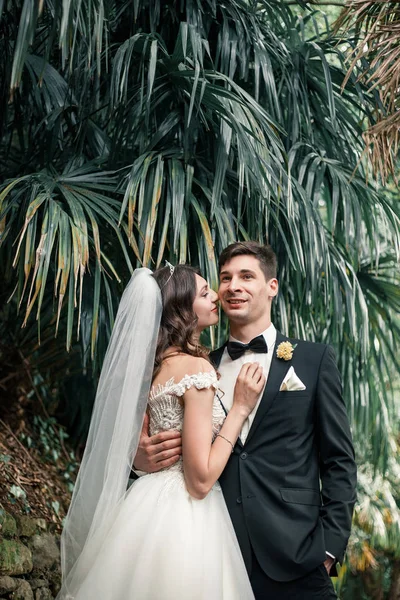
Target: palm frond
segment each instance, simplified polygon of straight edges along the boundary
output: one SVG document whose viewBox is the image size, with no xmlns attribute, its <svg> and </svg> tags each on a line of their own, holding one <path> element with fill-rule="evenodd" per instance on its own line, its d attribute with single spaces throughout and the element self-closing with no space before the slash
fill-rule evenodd
<svg viewBox="0 0 400 600">
<path fill-rule="evenodd" d="M 395 164 L 399 149 L 400 109 L 398 90 L 400 74 L 400 8 L 398 2 L 386 2 L 366 0 L 351 0 L 343 10 L 336 24 L 336 29 L 346 35 L 350 32 L 354 35 L 354 46 L 351 53 L 349 70 L 344 85 L 357 64 L 361 62 L 362 70 L 358 77 L 372 90 L 379 90 L 380 101 L 364 135 L 368 155 L 376 175 L 380 176 L 384 184 L 390 175 L 396 176 Z"/>
<path fill-rule="evenodd" d="M 121 249 L 126 259 L 126 266 L 132 272 L 132 266 L 123 235 L 118 226 L 118 202 L 105 194 L 114 190 L 115 180 L 109 173 L 96 170 L 94 165 L 87 165 L 83 168 L 72 168 L 59 175 L 52 171 L 42 171 L 35 175 L 22 177 L 4 188 L 0 196 L 0 219 L 4 222 L 1 243 L 10 249 L 14 241 L 10 235 L 13 230 L 19 229 L 18 242 L 13 253 L 13 266 L 19 274 L 18 283 L 14 291 L 19 307 L 25 301 L 26 308 L 23 326 L 27 324 L 31 311 L 36 307 L 36 318 L 39 322 L 44 295 L 50 282 L 57 301 L 56 333 L 63 305 L 67 303 L 68 316 L 67 331 L 67 349 L 71 348 L 74 308 L 78 307 L 77 328 L 78 334 L 80 329 L 83 285 L 83 278 L 87 270 L 95 270 L 94 284 L 97 298 L 94 314 L 98 314 L 98 299 L 101 284 L 108 276 L 120 281 L 120 276 L 109 258 L 107 249 L 101 247 L 99 230 L 111 228 L 119 241 Z M 92 351 L 94 352 L 98 324 L 94 318 L 92 329 Z"/>
</svg>

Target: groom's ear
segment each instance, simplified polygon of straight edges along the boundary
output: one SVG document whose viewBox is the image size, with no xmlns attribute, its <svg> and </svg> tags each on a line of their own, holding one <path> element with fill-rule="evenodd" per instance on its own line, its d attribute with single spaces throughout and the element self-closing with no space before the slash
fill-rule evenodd
<svg viewBox="0 0 400 600">
<path fill-rule="evenodd" d="M 268 292 L 268 298 L 272 300 L 273 298 L 277 296 L 279 289 L 279 284 L 277 279 L 276 278 L 272 278 L 267 282 Z"/>
</svg>

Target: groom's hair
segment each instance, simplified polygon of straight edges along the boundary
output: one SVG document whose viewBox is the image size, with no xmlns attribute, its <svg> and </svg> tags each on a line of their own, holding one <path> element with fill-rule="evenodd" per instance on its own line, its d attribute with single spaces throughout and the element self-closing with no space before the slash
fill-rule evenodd
<svg viewBox="0 0 400 600">
<path fill-rule="evenodd" d="M 269 244 L 263 245 L 254 241 L 247 241 L 245 242 L 236 242 L 231 244 L 224 249 L 220 255 L 219 260 L 219 271 L 221 271 L 222 267 L 234 257 L 242 255 L 251 255 L 258 259 L 262 271 L 265 277 L 266 281 L 277 277 L 277 257 Z"/>
</svg>

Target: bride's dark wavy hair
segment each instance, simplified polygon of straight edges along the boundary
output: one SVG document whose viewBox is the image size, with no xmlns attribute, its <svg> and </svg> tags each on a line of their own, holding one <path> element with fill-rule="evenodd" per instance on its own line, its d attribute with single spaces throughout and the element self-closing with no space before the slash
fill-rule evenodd
<svg viewBox="0 0 400 600">
<path fill-rule="evenodd" d="M 194 356 L 208 359 L 208 351 L 195 340 L 195 334 L 198 318 L 192 307 L 197 293 L 196 274 L 199 274 L 198 270 L 190 266 L 181 264 L 176 266 L 172 275 L 168 266 L 156 270 L 153 275 L 161 290 L 163 308 L 156 352 L 153 375 L 153 380 L 161 369 L 165 351 L 171 346 L 177 347 L 179 351 Z"/>
</svg>

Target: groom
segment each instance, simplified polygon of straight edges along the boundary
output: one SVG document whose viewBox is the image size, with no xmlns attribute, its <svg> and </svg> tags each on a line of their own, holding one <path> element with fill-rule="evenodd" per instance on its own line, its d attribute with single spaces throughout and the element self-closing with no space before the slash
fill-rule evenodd
<svg viewBox="0 0 400 600">
<path fill-rule="evenodd" d="M 270 247 L 253 242 L 237 242 L 227 247 L 220 256 L 220 303 L 230 322 L 230 340 L 210 355 L 221 376 L 219 384 L 224 393 L 221 401 L 227 411 L 231 407 L 237 375 L 245 362 L 261 362 L 267 377 L 266 386 L 255 408 L 244 425 L 231 457 L 221 477 L 220 482 L 257 600 L 318 600 L 336 597 L 329 575 L 335 573 L 335 563 L 342 561 L 350 532 L 352 512 L 355 501 L 356 469 L 349 425 L 341 392 L 340 377 L 331 346 L 290 339 L 277 332 L 271 321 L 271 304 L 278 291 L 276 257 Z M 158 470 L 174 462 L 181 451 L 179 435 L 168 432 L 149 438 L 144 432 L 134 466 L 149 472 Z"/>
</svg>

